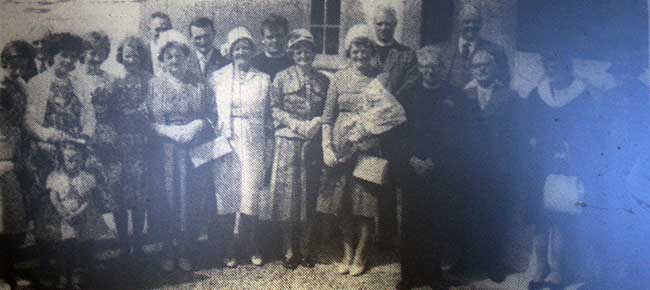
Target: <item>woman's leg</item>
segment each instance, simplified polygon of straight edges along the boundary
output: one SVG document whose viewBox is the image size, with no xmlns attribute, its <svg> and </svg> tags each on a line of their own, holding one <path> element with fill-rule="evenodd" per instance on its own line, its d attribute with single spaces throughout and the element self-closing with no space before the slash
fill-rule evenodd
<svg viewBox="0 0 650 290">
<path fill-rule="evenodd" d="M 535 273 L 532 280 L 536 282 L 543 281 L 549 273 L 549 268 L 548 259 L 549 251 L 548 247 L 549 239 L 549 233 L 548 228 L 541 226 L 537 226 L 533 242 L 533 246 L 535 253 L 536 264 L 535 265 Z"/>
<path fill-rule="evenodd" d="M 339 274 L 346 274 L 350 272 L 350 267 L 352 264 L 354 257 L 354 249 L 355 231 L 354 226 L 355 224 L 351 217 L 341 218 L 341 229 L 343 236 L 343 257 L 341 262 L 337 270 Z"/>
<path fill-rule="evenodd" d="M 261 266 L 263 262 L 257 243 L 256 237 L 257 231 L 257 217 L 241 214 L 240 220 L 241 226 L 240 236 L 247 252 L 251 257 L 251 262 L 257 266 Z"/>
<path fill-rule="evenodd" d="M 564 236 L 563 228 L 559 225 L 555 224 L 550 226 L 549 246 L 548 265 L 549 263 L 550 272 L 547 278 L 546 277 L 546 281 L 553 284 L 561 285 L 563 281 L 562 281 L 563 264 Z"/>
<path fill-rule="evenodd" d="M 15 260 L 14 259 L 15 247 L 14 249 L 13 244 L 12 237 L 8 235 L 0 235 L 0 272 L 1 276 L 12 289 L 16 288 L 17 279 L 14 267 Z"/>
<path fill-rule="evenodd" d="M 144 241 L 143 240 L 145 219 L 145 215 L 146 211 L 145 211 L 144 207 L 137 206 L 132 209 L 133 231 L 133 248 L 134 254 L 138 255 L 143 253 L 143 249 L 142 249 Z"/>
<path fill-rule="evenodd" d="M 362 217 L 357 217 L 357 223 L 359 231 L 359 238 L 356 246 L 354 258 L 350 272 L 350 274 L 354 276 L 361 275 L 365 270 L 367 259 L 367 254 L 371 239 L 371 233 L 373 222 L 373 220 L 368 218 Z"/>
<path fill-rule="evenodd" d="M 126 208 L 121 206 L 113 212 L 116 227 L 118 236 L 120 250 L 120 254 L 123 258 L 128 255 L 130 251 L 129 239 L 128 224 L 128 212 Z"/>
</svg>

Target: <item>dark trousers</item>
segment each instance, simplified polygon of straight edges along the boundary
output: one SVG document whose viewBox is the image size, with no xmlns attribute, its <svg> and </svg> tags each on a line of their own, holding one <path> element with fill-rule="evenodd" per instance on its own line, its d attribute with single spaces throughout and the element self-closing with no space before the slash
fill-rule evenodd
<svg viewBox="0 0 650 290">
<path fill-rule="evenodd" d="M 1 276 L 10 286 L 12 290 L 16 287 L 17 277 L 14 265 L 16 261 L 15 256 L 23 239 L 23 235 L 0 235 L 0 271 Z"/>
</svg>

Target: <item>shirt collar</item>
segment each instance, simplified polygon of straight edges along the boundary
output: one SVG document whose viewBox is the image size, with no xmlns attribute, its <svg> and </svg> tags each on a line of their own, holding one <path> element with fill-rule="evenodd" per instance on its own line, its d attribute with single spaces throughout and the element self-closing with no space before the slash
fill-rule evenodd
<svg viewBox="0 0 650 290">
<path fill-rule="evenodd" d="M 376 43 L 379 47 L 385 47 L 389 48 L 393 46 L 394 45 L 396 41 L 393 38 L 392 40 L 388 42 L 384 42 L 380 40 L 379 41 L 377 38 Z"/>
<path fill-rule="evenodd" d="M 471 42 L 466 40 L 462 37 L 460 37 L 459 40 L 458 47 L 459 51 L 462 51 L 462 49 L 465 44 L 469 44 L 469 51 L 470 53 L 473 52 L 476 46 L 476 42 L 478 42 L 475 40 Z"/>
<path fill-rule="evenodd" d="M 214 51 L 214 49 L 210 48 L 207 54 L 204 54 L 197 50 L 197 55 L 199 59 L 205 62 L 206 62 L 211 58 Z"/>
</svg>

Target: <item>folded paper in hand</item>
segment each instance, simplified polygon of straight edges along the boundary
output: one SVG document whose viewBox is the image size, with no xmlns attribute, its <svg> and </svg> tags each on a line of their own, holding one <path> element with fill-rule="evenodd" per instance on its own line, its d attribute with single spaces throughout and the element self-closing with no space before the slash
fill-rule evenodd
<svg viewBox="0 0 650 290">
<path fill-rule="evenodd" d="M 551 211 L 575 215 L 582 213 L 582 207 L 577 205 L 583 201 L 585 191 L 583 186 L 576 176 L 570 176 L 551 174 L 546 177 L 544 188 L 544 208 Z"/>
<path fill-rule="evenodd" d="M 211 161 L 211 160 L 215 160 L 223 156 L 232 152 L 232 148 L 227 138 L 222 136 L 214 139 L 210 141 L 197 146 L 191 149 L 190 153 L 191 161 L 195 167 L 199 167 Z"/>
</svg>

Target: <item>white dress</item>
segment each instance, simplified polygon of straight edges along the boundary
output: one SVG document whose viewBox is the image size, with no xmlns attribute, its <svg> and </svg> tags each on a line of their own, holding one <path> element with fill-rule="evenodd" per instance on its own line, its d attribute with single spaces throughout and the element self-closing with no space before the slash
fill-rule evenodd
<svg viewBox="0 0 650 290">
<path fill-rule="evenodd" d="M 234 76 L 234 65 L 229 65 L 212 74 L 211 80 L 215 95 L 218 114 L 218 124 L 219 134 L 227 138 L 233 150 L 230 154 L 217 159 L 214 170 L 217 205 L 217 213 L 220 215 L 238 213 L 254 216 L 258 215 L 260 199 L 265 197 L 260 196 L 264 180 L 266 159 L 265 154 L 266 138 L 265 131 L 270 121 L 269 106 L 269 96 L 270 76 L 251 67 L 244 77 L 236 80 Z"/>
</svg>

